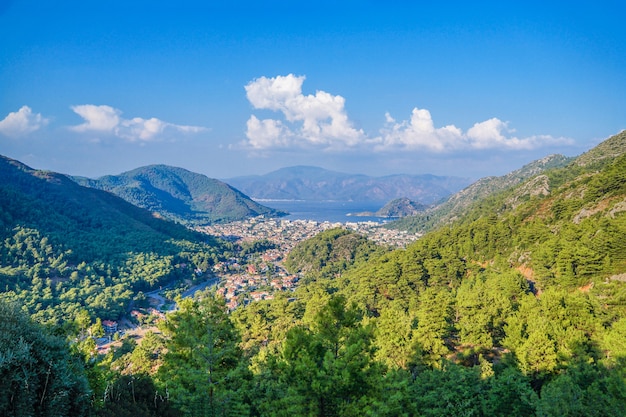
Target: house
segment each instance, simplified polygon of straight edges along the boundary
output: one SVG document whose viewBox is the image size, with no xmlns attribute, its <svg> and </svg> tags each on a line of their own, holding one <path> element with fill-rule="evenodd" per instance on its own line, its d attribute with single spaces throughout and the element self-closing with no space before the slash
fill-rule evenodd
<svg viewBox="0 0 626 417">
<path fill-rule="evenodd" d="M 118 328 L 118 322 L 109 320 L 105 320 L 101 322 L 104 329 L 105 333 L 109 334 L 116 333 Z"/>
<path fill-rule="evenodd" d="M 294 275 L 290 275 L 292 276 L 288 276 L 283 279 L 283 283 L 284 287 L 293 289 L 296 285 L 298 281 L 298 277 Z"/>
<path fill-rule="evenodd" d="M 165 319 L 165 313 L 162 312 L 154 308 L 149 308 L 148 311 L 150 315 L 154 316 L 158 319 L 163 320 L 161 319 Z"/>
<path fill-rule="evenodd" d="M 238 302 L 236 298 L 234 298 L 230 300 L 226 305 L 230 311 L 231 311 L 235 310 L 238 306 Z"/>
<path fill-rule="evenodd" d="M 141 320 L 144 316 L 144 314 L 137 310 L 132 310 L 130 313 L 131 317 L 132 317 L 137 320 Z"/>
<path fill-rule="evenodd" d="M 263 291 L 261 292 L 252 292 L 250 295 L 254 301 L 259 301 L 264 299 L 269 295 L 267 292 Z"/>
</svg>

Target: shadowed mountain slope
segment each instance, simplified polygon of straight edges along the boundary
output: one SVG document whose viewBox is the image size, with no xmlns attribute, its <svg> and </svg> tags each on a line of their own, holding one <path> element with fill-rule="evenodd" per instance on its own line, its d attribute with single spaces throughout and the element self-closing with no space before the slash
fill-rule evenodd
<svg viewBox="0 0 626 417">
<path fill-rule="evenodd" d="M 144 166 L 118 175 L 110 175 L 95 179 L 77 177 L 73 178 L 82 185 L 108 191 L 135 205 L 175 221 L 190 225 L 198 225 L 239 220 L 260 215 L 277 216 L 283 213 L 257 203 L 236 189 L 218 180 L 180 168 L 163 165 Z"/>
</svg>

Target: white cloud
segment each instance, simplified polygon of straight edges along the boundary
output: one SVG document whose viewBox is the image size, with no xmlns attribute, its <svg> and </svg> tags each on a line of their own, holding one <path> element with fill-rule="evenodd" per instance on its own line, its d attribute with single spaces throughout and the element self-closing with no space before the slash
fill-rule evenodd
<svg viewBox="0 0 626 417">
<path fill-rule="evenodd" d="M 249 144 L 252 148 L 259 149 L 264 149 L 272 147 L 286 147 L 290 146 L 293 135 L 293 133 L 281 123 L 281 121 L 270 119 L 260 120 L 253 115 L 252 115 L 247 123 L 247 136 L 249 140 Z"/>
<path fill-rule="evenodd" d="M 26 135 L 35 131 L 46 125 L 50 121 L 38 113 L 33 113 L 30 107 L 24 105 L 16 112 L 10 112 L 4 119 L 0 121 L 0 133 L 6 136 L 15 138 Z"/>
<path fill-rule="evenodd" d="M 456 148 L 465 142 L 463 135 L 460 129 L 454 126 L 447 126 L 440 128 L 435 128 L 430 112 L 425 109 L 414 108 L 410 120 L 397 123 L 388 112 L 385 116 L 388 127 L 380 132 L 383 134 L 379 141 L 381 143 L 376 148 L 380 150 L 391 147 L 400 147 L 410 149 L 424 149 L 436 152 L 444 151 L 447 149 Z"/>
<path fill-rule="evenodd" d="M 375 151 L 425 151 L 437 153 L 472 150 L 498 149 L 505 150 L 527 150 L 555 144 L 571 144 L 572 140 L 544 135 L 521 138 L 514 136 L 514 130 L 508 127 L 508 123 L 494 118 L 475 124 L 465 132 L 453 124 L 437 128 L 428 109 L 414 108 L 409 120 L 398 122 L 389 113 L 385 113 L 385 124 L 377 136 L 371 137 L 353 127 L 345 110 L 345 98 L 319 90 L 313 95 L 304 95 L 301 89 L 306 76 L 289 75 L 271 78 L 261 77 L 245 85 L 246 95 L 252 106 L 256 109 L 280 112 L 282 117 L 260 120 L 254 114 L 248 119 L 246 133 L 247 139 L 246 146 L 257 150 L 279 148 L 304 147 L 318 147 L 324 149 L 369 149 Z"/>
<path fill-rule="evenodd" d="M 377 150 L 389 150 L 401 148 L 410 149 L 421 149 L 439 153 L 463 150 L 483 150 L 490 149 L 513 150 L 526 150 L 535 149 L 543 146 L 559 144 L 571 144 L 572 140 L 564 138 L 557 138 L 547 135 L 543 135 L 520 138 L 513 136 L 514 130 L 508 127 L 508 122 L 504 122 L 496 118 L 492 118 L 483 122 L 476 123 L 464 133 L 461 129 L 453 125 L 436 128 L 429 111 L 424 109 L 414 108 L 410 120 L 398 123 L 388 113 L 385 115 L 387 126 L 381 130 L 381 136 L 378 141 Z"/>
<path fill-rule="evenodd" d="M 125 119 L 121 117 L 122 111 L 106 105 L 96 105 L 86 104 L 82 105 L 72 106 L 71 109 L 86 121 L 82 124 L 70 127 L 70 129 L 79 132 L 100 132 L 113 135 L 120 138 L 131 141 L 149 141 L 162 138 L 167 133 L 197 133 L 207 130 L 206 128 L 197 126 L 178 125 L 163 121 L 156 118 L 145 119 L 137 117 L 130 119 Z"/>
<path fill-rule="evenodd" d="M 343 97 L 318 90 L 315 95 L 302 95 L 302 87 L 305 77 L 290 75 L 271 78 L 261 77 L 249 83 L 245 88 L 247 97 L 254 108 L 278 111 L 284 116 L 285 122 L 275 119 L 258 120 L 253 114 L 248 121 L 247 128 L 248 145 L 254 148 L 266 148 L 292 146 L 318 146 L 330 149 L 350 147 L 356 146 L 366 138 L 362 130 L 355 129 L 349 120 L 345 110 L 345 101 Z"/>
<path fill-rule="evenodd" d="M 518 138 L 514 136 L 507 136 L 507 134 L 513 134 L 516 130 L 508 128 L 508 123 L 495 118 L 486 121 L 474 124 L 474 126 L 467 131 L 467 136 L 470 140 L 473 148 L 479 149 L 502 148 L 516 150 L 529 150 L 552 144 L 570 144 L 573 142 L 565 138 L 557 138 L 547 135 L 540 135 L 523 138 Z"/>
<path fill-rule="evenodd" d="M 119 124 L 121 111 L 118 110 L 106 105 L 102 105 L 98 106 L 89 104 L 73 106 L 70 108 L 85 120 L 83 124 L 71 127 L 71 129 L 78 132 L 93 131 L 101 131 L 105 132 L 114 130 Z"/>
</svg>

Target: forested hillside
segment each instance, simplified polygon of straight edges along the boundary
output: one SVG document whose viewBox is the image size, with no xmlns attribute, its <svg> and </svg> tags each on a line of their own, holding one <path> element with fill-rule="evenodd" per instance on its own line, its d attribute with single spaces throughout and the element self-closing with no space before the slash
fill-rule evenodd
<svg viewBox="0 0 626 417">
<path fill-rule="evenodd" d="M 468 206 L 466 215 L 427 234 L 404 250 L 381 249 L 353 231 L 329 230 L 295 247 L 284 264 L 292 271 L 302 273 L 301 284 L 294 293 L 278 293 L 274 299 L 255 302 L 229 313 L 222 298 L 208 291 L 180 301 L 178 308 L 159 323 L 159 333 L 150 333 L 139 343 L 127 339 L 119 350 L 93 357 L 86 348 L 74 343 L 73 353 L 83 359 L 89 389 L 88 411 L 99 416 L 117 415 L 131 409 L 134 417 L 154 415 L 305 416 L 626 416 L 626 132 L 622 132 L 564 167 L 550 169 Z M 19 360 L 30 361 L 43 379 L 47 364 L 25 351 Z M 16 404 L 6 393 L 0 406 L 14 416 Z M 46 398 L 44 384 L 38 384 L 39 395 L 29 399 Z M 0 363 L 2 373 L 12 369 L 7 361 Z M 70 383 L 83 393 L 79 380 Z"/>
<path fill-rule="evenodd" d="M 111 192 L 134 205 L 187 225 L 205 225 L 210 223 L 234 221 L 261 215 L 276 216 L 284 214 L 273 209 L 260 205 L 239 191 L 220 181 L 180 168 L 163 165 L 151 165 L 117 175 L 104 176 L 98 179 L 90 179 L 79 177 L 73 179 L 82 185 Z"/>
<path fill-rule="evenodd" d="M 62 323 L 73 319 L 82 310 L 86 310 L 92 318 L 117 318 L 123 313 L 136 294 L 178 279 L 192 276 L 192 266 L 206 268 L 221 256 L 224 250 L 221 243 L 208 236 L 193 232 L 177 224 L 154 217 L 150 212 L 136 207 L 109 193 L 80 186 L 65 176 L 57 173 L 33 170 L 17 161 L 2 157 L 0 161 L 0 285 L 3 298 L 17 301 L 43 322 Z"/>
<path fill-rule="evenodd" d="M 363 314 L 364 322 L 374 326 L 373 343 L 377 348 L 372 356 L 392 369 L 417 369 L 421 366 L 432 368 L 400 383 L 401 389 L 425 394 L 427 399 L 413 400 L 414 413 L 429 415 L 445 414 L 445 406 L 453 406 L 459 414 L 466 405 L 468 414 L 527 415 L 535 412 L 540 415 L 622 415 L 626 398 L 624 388 L 626 302 L 626 176 L 625 133 L 620 133 L 567 167 L 550 170 L 514 188 L 480 201 L 460 221 L 429 234 L 405 250 L 392 252 L 343 273 L 318 280 L 305 311 L 325 296 L 332 300 L 339 296 Z M 501 401 L 491 397 L 497 392 L 510 400 L 487 413 L 488 407 Z M 479 393 L 486 396 L 486 404 L 472 398 Z M 506 385 L 498 378 L 506 378 L 518 386 Z M 440 398 L 430 396 L 436 390 L 440 386 Z"/>
<path fill-rule="evenodd" d="M 313 254 L 335 252 L 328 236 L 320 235 L 293 252 L 288 262 L 318 279 L 299 289 L 297 301 L 287 305 L 282 300 L 236 312 L 244 340 L 267 340 L 267 347 L 249 349 L 261 363 L 262 387 L 274 394 L 260 403 L 266 407 L 291 407 L 293 415 L 330 415 L 338 410 L 340 415 L 618 415 L 626 414 L 626 279 L 626 159 L 623 132 L 584 156 L 567 167 L 548 170 L 518 186 L 477 202 L 460 221 L 426 235 L 407 249 L 386 253 L 368 261 L 346 266 L 342 274 L 330 267 Z M 286 332 L 280 322 L 300 323 Z M 275 320 L 277 308 L 290 318 Z"/>
<path fill-rule="evenodd" d="M 403 217 L 415 215 L 426 210 L 427 207 L 422 204 L 418 203 L 407 198 L 399 198 L 389 202 L 375 213 L 377 217 Z"/>
<path fill-rule="evenodd" d="M 535 177 L 545 170 L 564 166 L 572 160 L 562 155 L 551 155 L 530 163 L 519 169 L 499 177 L 486 177 L 479 180 L 449 197 L 443 202 L 413 216 L 409 216 L 389 224 L 389 228 L 421 233 L 429 231 L 440 225 L 448 224 L 462 217 L 474 203 L 491 195 L 511 188 L 530 178 Z"/>
</svg>

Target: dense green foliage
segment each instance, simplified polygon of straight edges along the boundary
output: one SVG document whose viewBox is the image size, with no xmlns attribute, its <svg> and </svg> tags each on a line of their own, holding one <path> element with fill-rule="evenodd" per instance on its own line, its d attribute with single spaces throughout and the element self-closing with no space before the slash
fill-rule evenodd
<svg viewBox="0 0 626 417">
<path fill-rule="evenodd" d="M 324 277 L 332 277 L 345 271 L 347 267 L 357 265 L 364 262 L 375 255 L 384 252 L 383 248 L 378 247 L 361 235 L 342 229 L 332 229 L 319 234 L 314 238 L 303 242 L 296 246 L 289 254 L 285 262 L 285 266 L 291 273 L 303 273 L 308 281 L 314 280 Z"/>
<path fill-rule="evenodd" d="M 424 211 L 427 207 L 424 205 L 406 198 L 399 198 L 391 201 L 386 204 L 380 209 L 376 212 L 376 216 L 383 217 L 404 217 L 414 215 Z"/>
<path fill-rule="evenodd" d="M 624 337 L 626 283 L 622 277 L 626 269 L 626 156 L 619 147 L 623 134 L 609 140 L 614 155 L 547 171 L 543 175 L 475 203 L 457 223 L 428 234 L 405 250 L 384 253 L 372 251 L 368 262 L 355 262 L 354 256 L 336 256 L 346 251 L 340 239 L 350 235 L 340 231 L 328 231 L 296 247 L 286 264 L 310 277 L 286 310 L 282 299 L 236 312 L 233 317 L 242 333 L 243 345 L 263 383 L 264 398 L 258 407 L 262 415 L 626 415 L 626 355 Z M 333 382 L 335 352 L 358 352 L 360 363 L 342 362 L 343 380 L 328 386 L 316 379 L 320 373 Z M 332 329 L 334 344 L 346 350 L 325 351 L 328 329 Z M 328 322 L 328 309 L 348 321 Z M 360 347 L 349 345 L 351 331 L 359 335 Z M 361 391 L 341 391 L 357 380 Z M 353 250 L 360 248 L 358 237 L 351 236 Z M 286 330 L 283 323 L 292 321 L 296 325 Z"/>
<path fill-rule="evenodd" d="M 89 387 L 80 361 L 70 355 L 70 351 L 64 340 L 51 335 L 39 325 L 34 323 L 14 304 L 0 303 L 0 414 L 5 417 L 18 416 L 47 416 L 54 417 L 84 415 L 89 407 Z"/>
<path fill-rule="evenodd" d="M 96 417 L 177 417 L 181 413 L 171 405 L 159 392 L 156 388 L 152 379 L 147 375 L 139 374 L 137 375 L 116 375 L 113 380 L 107 387 L 101 408 L 95 410 Z"/>
<path fill-rule="evenodd" d="M 231 416 L 246 415 L 247 407 L 244 403 L 241 383 L 245 381 L 248 372 L 244 365 L 237 335 L 223 303 L 210 296 L 205 296 L 196 301 L 189 299 L 182 300 L 177 311 L 169 315 L 161 327 L 167 339 L 166 346 L 167 350 L 157 376 L 159 380 L 168 385 L 168 390 L 172 403 L 176 405 L 185 416 L 207 415 L 212 416 Z"/>
<path fill-rule="evenodd" d="M 443 202 L 421 213 L 389 223 L 386 227 L 414 232 L 424 233 L 442 225 L 450 223 L 464 216 L 469 208 L 477 202 L 494 194 L 511 188 L 530 178 L 534 177 L 546 170 L 562 167 L 569 163 L 571 159 L 561 155 L 551 155 L 526 165 L 519 169 L 500 177 L 488 177 L 480 179 L 466 188 L 450 196 Z"/>
<path fill-rule="evenodd" d="M 81 187 L 61 174 L 33 170 L 18 162 L 4 157 L 0 157 L 0 175 L 2 179 L 0 186 L 0 232 L 4 237 L 17 227 L 37 230 L 54 244 L 70 250 L 70 259 L 76 262 L 110 258 L 118 254 L 122 248 L 124 252 L 149 252 L 164 248 L 163 240 L 172 239 L 200 240 L 200 236 L 181 226 L 157 218 L 148 212 L 124 201 L 107 192 Z M 175 246 L 170 242 L 170 249 Z"/>
<path fill-rule="evenodd" d="M 216 222 L 234 221 L 261 215 L 275 216 L 285 214 L 258 204 L 237 190 L 222 182 L 184 169 L 162 165 L 153 165 L 139 168 L 116 176 L 109 175 L 98 179 L 74 178 L 78 183 L 90 187 L 108 191 L 137 206 L 159 214 L 165 217 L 187 225 L 203 225 Z"/>
<path fill-rule="evenodd" d="M 122 315 L 137 293 L 161 286 L 185 278 L 192 278 L 194 268 L 206 269 L 222 256 L 226 248 L 214 239 L 191 231 L 179 225 L 153 217 L 149 212 L 131 205 L 107 192 L 82 187 L 60 174 L 33 170 L 18 162 L 5 158 L 0 158 L 0 173 L 3 179 L 0 185 L 0 281 L 1 297 L 19 302 L 41 322 L 60 323 L 71 321 L 80 310 L 86 309 L 92 318 L 115 319 Z"/>
<path fill-rule="evenodd" d="M 77 381 L 88 380 L 91 391 L 89 408 L 78 409 L 75 415 L 108 415 L 134 409 L 133 415 L 236 416 L 626 416 L 626 157 L 622 144 L 624 133 L 603 143 L 601 152 L 590 152 L 568 167 L 549 170 L 517 186 L 476 202 L 456 223 L 435 230 L 402 251 L 379 248 L 356 233 L 332 229 L 296 246 L 286 263 L 290 270 L 304 275 L 295 293 L 278 293 L 273 300 L 254 302 L 229 314 L 223 300 L 209 292 L 199 292 L 194 299 L 178 300 L 178 309 L 159 324 L 160 333 L 150 333 L 139 343 L 126 339 L 119 350 L 95 357 L 92 339 L 84 335 L 101 331 L 83 308 L 78 310 L 71 325 L 54 331 L 68 335 L 74 357 L 62 352 L 67 362 L 82 356 L 85 369 L 75 368 Z M 36 228 L 5 244 L 4 259 L 2 280 L 36 286 L 35 277 L 19 272 L 23 263 L 29 271 L 28 258 L 44 253 L 49 265 L 63 261 L 68 255 L 43 241 Z M 0 357 L 0 371 L 16 364 L 21 340 L 31 340 L 33 328 L 45 343 L 48 336 L 41 328 L 19 320 L 8 339 L 9 352 Z M 14 371 L 0 383 L 2 412 L 12 416 L 15 381 L 23 375 Z M 128 260 L 127 268 L 151 271 L 149 265 L 165 258 L 138 253 Z M 39 376 L 39 388 L 48 358 L 31 360 Z M 19 406 L 23 408 L 43 398 L 40 388 Z M 52 281 L 48 272 L 39 267 L 36 277 Z M 45 300 L 49 284 L 41 284 L 39 300 Z"/>
</svg>

